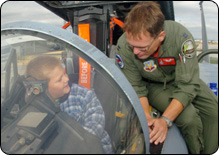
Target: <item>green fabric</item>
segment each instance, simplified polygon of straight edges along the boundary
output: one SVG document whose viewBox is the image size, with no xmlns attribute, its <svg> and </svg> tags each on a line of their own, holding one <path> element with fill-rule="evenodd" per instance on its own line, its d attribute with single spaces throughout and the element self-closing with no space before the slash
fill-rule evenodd
<svg viewBox="0 0 219 155">
<path fill-rule="evenodd" d="M 188 30 L 181 25 L 175 22 L 171 21 L 166 21 L 165 24 L 164 29 L 166 33 L 166 37 L 159 51 L 158 58 L 164 57 L 174 57 L 176 61 L 176 66 L 159 66 L 157 58 L 151 56 L 145 60 L 141 60 L 135 57 L 131 49 L 126 41 L 126 37 L 125 32 L 118 41 L 117 48 L 116 52 L 121 56 L 124 62 L 124 67 L 121 71 L 124 73 L 135 90 L 138 96 L 139 97 L 148 96 L 148 91 L 146 87 L 145 88 L 145 83 L 144 79 L 150 80 L 156 82 L 161 82 L 165 83 L 174 80 L 176 85 L 178 86 L 174 91 L 172 97 L 178 99 L 183 105 L 185 107 L 192 101 L 197 94 L 196 92 L 199 88 L 199 73 L 197 57 L 195 56 L 192 58 L 186 58 L 186 63 L 180 61 L 179 57 L 179 53 L 181 53 L 181 48 L 184 42 L 190 39 L 194 41 L 193 37 Z M 148 61 L 152 59 L 157 66 L 157 69 L 152 72 L 146 72 L 144 69 L 144 62 Z"/>
<path fill-rule="evenodd" d="M 121 56 L 124 63 L 124 68 L 120 68 L 135 90 L 139 98 L 144 96 L 148 98 L 150 104 L 162 112 L 167 108 L 172 98 L 179 100 L 183 104 L 184 108 L 183 112 L 178 117 L 175 121 L 176 125 L 180 128 L 191 153 L 199 153 L 204 147 L 204 153 L 213 153 L 218 148 L 218 101 L 216 97 L 203 81 L 199 77 L 199 69 L 196 54 L 192 58 L 188 58 L 180 60 L 179 54 L 183 55 L 182 48 L 185 42 L 189 40 L 195 42 L 191 34 L 185 27 L 178 23 L 173 21 L 165 21 L 164 30 L 166 32 L 166 36 L 160 48 L 157 59 L 151 56 L 144 60 L 136 58 L 127 42 L 125 32 L 118 40 L 116 52 Z M 176 61 L 176 66 L 159 66 L 158 58 L 164 58 L 166 57 L 174 57 Z M 153 72 L 148 72 L 144 70 L 144 62 L 150 61 L 151 59 L 157 67 Z"/>
<path fill-rule="evenodd" d="M 217 112 L 218 107 L 218 100 L 216 96 L 212 91 L 205 83 L 201 81 L 201 88 L 197 94 L 198 94 L 194 99 L 191 104 L 189 104 L 177 118 L 174 122 L 181 132 L 186 142 L 189 149 L 190 153 L 194 154 L 198 154 L 202 151 L 206 154 L 211 154 L 218 149 L 218 110 Z M 153 107 L 157 109 L 163 113 L 170 103 L 171 96 L 175 88 L 174 84 L 167 84 L 165 91 L 162 84 L 156 84 L 152 83 L 147 85 L 149 92 L 150 92 L 148 96 L 149 102 Z"/>
</svg>

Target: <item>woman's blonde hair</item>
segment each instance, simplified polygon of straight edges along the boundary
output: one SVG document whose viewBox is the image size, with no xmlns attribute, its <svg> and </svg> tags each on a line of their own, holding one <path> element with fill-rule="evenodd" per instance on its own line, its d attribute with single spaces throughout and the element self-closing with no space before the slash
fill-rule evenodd
<svg viewBox="0 0 219 155">
<path fill-rule="evenodd" d="M 141 33 L 145 34 L 148 32 L 150 33 L 151 37 L 153 37 L 159 34 L 163 29 L 164 22 L 165 18 L 161 10 L 160 11 L 160 6 L 158 3 L 152 2 L 141 2 L 132 8 L 132 9 L 128 14 L 125 19 L 124 25 L 123 26 L 123 30 L 124 32 L 128 32 L 133 38 L 140 38 Z"/>
<path fill-rule="evenodd" d="M 28 64 L 26 69 L 26 73 L 25 74 L 35 78 L 35 79 L 40 80 L 45 80 L 49 81 L 50 79 L 49 75 L 57 66 L 61 65 L 61 61 L 57 58 L 52 56 L 45 55 L 41 55 L 31 60 Z"/>
</svg>

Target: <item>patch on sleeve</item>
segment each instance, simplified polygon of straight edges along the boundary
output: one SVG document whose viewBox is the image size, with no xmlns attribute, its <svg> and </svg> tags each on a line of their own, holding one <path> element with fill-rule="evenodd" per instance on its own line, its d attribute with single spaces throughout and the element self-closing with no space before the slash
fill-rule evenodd
<svg viewBox="0 0 219 155">
<path fill-rule="evenodd" d="M 122 58 L 117 52 L 116 55 L 116 60 L 118 64 L 118 65 L 122 70 L 124 67 L 124 63 Z"/>
<path fill-rule="evenodd" d="M 182 44 L 181 51 L 186 58 L 193 58 L 193 57 L 195 54 L 195 50 L 194 46 L 195 48 L 194 43 L 192 39 L 189 39 L 187 40 Z"/>
</svg>

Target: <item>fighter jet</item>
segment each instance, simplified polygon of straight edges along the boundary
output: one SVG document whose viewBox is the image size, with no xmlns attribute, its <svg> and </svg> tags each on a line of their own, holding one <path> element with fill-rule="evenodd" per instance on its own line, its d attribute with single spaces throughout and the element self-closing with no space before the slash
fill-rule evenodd
<svg viewBox="0 0 219 155">
<path fill-rule="evenodd" d="M 111 140 L 113 152 L 117 154 L 148 154 L 152 153 L 171 154 L 188 154 L 188 150 L 184 140 L 178 128 L 174 125 L 168 130 L 168 134 L 165 141 L 162 145 L 152 146 L 149 140 L 149 131 L 146 118 L 140 102 L 134 90 L 128 81 L 115 64 L 114 58 L 115 52 L 115 44 L 117 40 L 122 33 L 120 26 L 121 26 L 127 13 L 137 3 L 134 1 L 61 1 L 35 1 L 40 4 L 65 20 L 67 24 L 60 28 L 52 25 L 34 22 L 19 22 L 2 25 L 1 30 L 1 139 L 1 147 L 4 152 L 8 154 L 39 153 L 45 154 L 90 153 L 104 153 L 99 139 L 94 135 L 88 132 L 67 114 L 61 111 L 58 105 L 51 100 L 48 94 L 47 82 L 35 80 L 27 82 L 24 75 L 27 63 L 36 56 L 43 55 L 52 55 L 60 59 L 69 77 L 69 83 L 76 83 L 94 91 L 100 101 L 105 114 L 105 129 L 109 135 Z M 169 1 L 159 2 L 167 20 L 174 20 L 173 4 Z M 160 113 L 151 106 L 151 115 L 154 117 L 159 117 Z M 72 26 L 72 32 L 65 30 L 67 26 Z M 27 89 L 31 91 L 27 97 Z"/>
</svg>

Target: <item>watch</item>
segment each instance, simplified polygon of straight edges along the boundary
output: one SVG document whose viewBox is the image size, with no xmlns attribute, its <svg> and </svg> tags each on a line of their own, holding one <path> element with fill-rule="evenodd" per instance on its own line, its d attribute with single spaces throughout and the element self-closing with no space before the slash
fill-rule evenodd
<svg viewBox="0 0 219 155">
<path fill-rule="evenodd" d="M 161 116 L 161 118 L 165 120 L 167 124 L 168 127 L 171 127 L 172 125 L 172 121 L 166 117 L 165 116 Z"/>
</svg>

